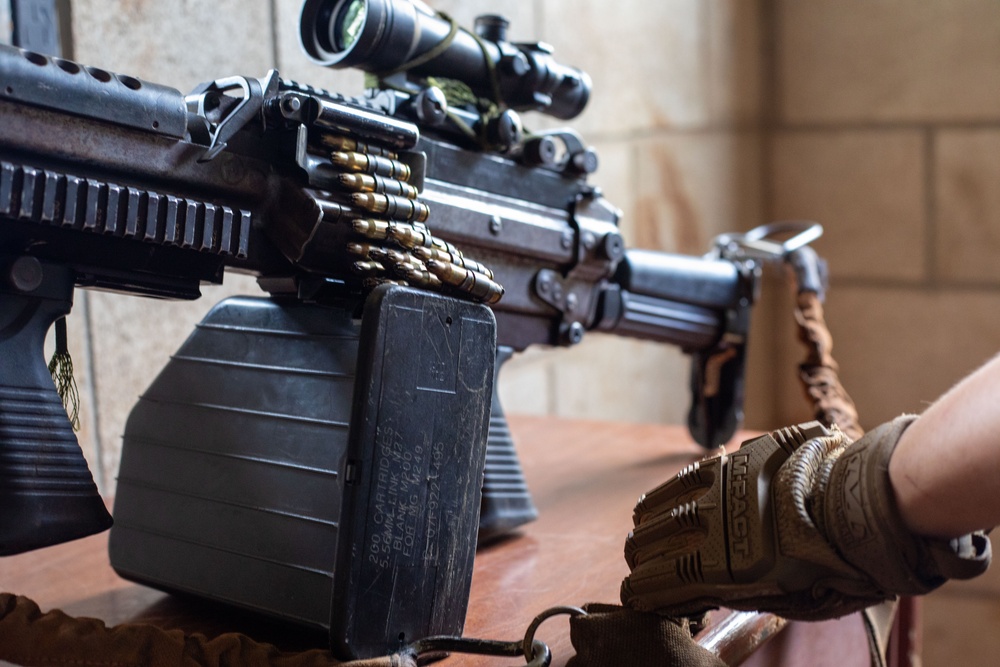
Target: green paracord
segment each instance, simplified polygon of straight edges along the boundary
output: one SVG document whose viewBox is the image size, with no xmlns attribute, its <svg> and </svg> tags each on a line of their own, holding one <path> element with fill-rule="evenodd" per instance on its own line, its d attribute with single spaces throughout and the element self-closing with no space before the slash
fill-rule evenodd
<svg viewBox="0 0 1000 667">
<path fill-rule="evenodd" d="M 79 431 L 80 427 L 79 414 L 79 405 L 80 399 L 78 389 L 75 382 L 73 364 L 68 349 L 66 319 L 61 317 L 55 324 L 55 351 L 48 364 L 48 368 L 59 395 L 67 412 L 69 420 L 74 431 Z"/>
<path fill-rule="evenodd" d="M 388 78 L 407 71 L 431 61 L 439 56 L 449 48 L 459 31 L 464 32 L 474 39 L 482 51 L 488 74 L 493 100 L 477 97 L 468 85 L 459 80 L 436 77 L 427 77 L 427 83 L 441 89 L 449 105 L 463 106 L 474 105 L 480 113 L 480 127 L 485 127 L 488 120 L 497 116 L 503 108 L 501 93 L 494 62 L 489 56 L 485 42 L 476 34 L 465 30 L 449 15 L 443 12 L 438 12 L 438 16 L 449 23 L 449 33 L 435 46 L 407 62 L 392 70 L 366 75 L 366 87 L 401 90 L 398 86 L 385 82 Z M 464 134 L 484 148 L 491 148 L 484 134 L 478 133 L 456 114 L 448 111 L 447 116 Z"/>
</svg>

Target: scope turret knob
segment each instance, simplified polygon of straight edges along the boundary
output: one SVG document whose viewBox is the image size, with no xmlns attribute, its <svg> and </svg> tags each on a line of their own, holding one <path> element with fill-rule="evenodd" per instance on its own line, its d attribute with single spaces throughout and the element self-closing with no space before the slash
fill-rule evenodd
<svg viewBox="0 0 1000 667">
<path fill-rule="evenodd" d="M 414 101 L 414 109 L 417 116 L 420 121 L 432 126 L 437 126 L 444 122 L 447 115 L 448 105 L 446 97 L 443 91 L 435 85 L 422 90 L 416 97 Z"/>
<path fill-rule="evenodd" d="M 507 33 L 510 23 L 504 16 L 495 14 L 484 14 L 476 17 L 474 21 L 474 28 L 476 35 L 483 39 L 494 43 L 507 41 Z"/>
<path fill-rule="evenodd" d="M 527 57 L 519 51 L 517 52 L 505 55 L 499 60 L 499 65 L 503 72 L 509 75 L 520 77 L 525 75 L 530 71 L 531 67 Z"/>
</svg>

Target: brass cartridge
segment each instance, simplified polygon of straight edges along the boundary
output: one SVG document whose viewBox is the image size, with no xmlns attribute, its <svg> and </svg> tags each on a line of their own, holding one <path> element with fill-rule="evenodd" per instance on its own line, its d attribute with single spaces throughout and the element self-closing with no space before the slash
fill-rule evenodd
<svg viewBox="0 0 1000 667">
<path fill-rule="evenodd" d="M 442 286 L 442 281 L 436 276 L 425 269 L 412 268 L 406 272 L 406 279 L 414 285 L 420 287 L 435 289 L 440 289 Z"/>
<path fill-rule="evenodd" d="M 486 275 L 489 279 L 494 279 L 494 273 L 490 268 L 474 260 L 466 258 L 461 252 L 455 253 L 435 247 L 430 248 L 419 246 L 413 249 L 414 255 L 423 260 L 436 260 L 456 265 Z"/>
<path fill-rule="evenodd" d="M 389 237 L 410 250 L 419 247 L 437 248 L 453 254 L 460 254 L 459 250 L 450 243 L 433 236 L 428 232 L 419 230 L 413 225 L 393 222 L 389 226 L 388 233 Z"/>
<path fill-rule="evenodd" d="M 346 247 L 349 253 L 366 258 L 379 259 L 372 254 L 381 248 L 380 247 L 365 243 L 355 243 L 348 243 Z"/>
<path fill-rule="evenodd" d="M 416 199 L 419 193 L 415 187 L 406 182 L 375 175 L 353 173 L 339 175 L 338 180 L 345 187 L 356 192 L 368 192 L 393 195 L 410 199 Z"/>
<path fill-rule="evenodd" d="M 392 150 L 373 144 L 356 140 L 352 138 L 334 135 L 327 135 L 322 137 L 322 143 L 338 152 L 351 152 L 364 153 L 394 159 L 398 159 L 398 154 Z"/>
<path fill-rule="evenodd" d="M 355 232 L 370 239 L 377 240 L 387 240 L 390 223 L 384 221 L 371 219 L 361 219 L 353 221 L 353 227 Z"/>
<path fill-rule="evenodd" d="M 435 260 L 431 260 L 426 263 L 428 270 L 439 278 L 443 283 L 454 286 L 459 290 L 477 299 L 489 304 L 497 303 L 504 294 L 504 288 L 484 275 L 455 265 Z"/>
<path fill-rule="evenodd" d="M 421 202 L 391 195 L 371 193 L 355 193 L 351 195 L 352 203 L 370 212 L 382 214 L 390 218 L 408 221 L 416 221 L 421 222 L 426 221 L 429 216 L 429 207 Z"/>
<path fill-rule="evenodd" d="M 333 165 L 345 170 L 383 176 L 407 181 L 411 173 L 409 166 L 395 159 L 355 152 L 333 152 L 330 157 Z"/>
<path fill-rule="evenodd" d="M 374 261 L 359 261 L 352 264 L 352 269 L 357 273 L 365 275 L 384 273 L 385 269 L 381 263 Z"/>
</svg>

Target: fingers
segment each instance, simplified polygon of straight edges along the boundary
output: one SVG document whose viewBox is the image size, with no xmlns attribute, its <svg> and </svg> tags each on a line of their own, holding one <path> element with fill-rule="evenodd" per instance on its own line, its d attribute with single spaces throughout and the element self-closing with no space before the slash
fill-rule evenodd
<svg viewBox="0 0 1000 667">
<path fill-rule="evenodd" d="M 678 473 L 676 477 L 645 495 L 637 506 L 634 518 L 636 525 L 626 540 L 625 557 L 632 573 L 623 581 L 621 592 L 623 603 L 638 609 L 655 610 L 669 608 L 678 613 L 694 613 L 717 605 L 717 600 L 704 598 L 708 584 L 730 581 L 725 553 L 725 530 L 722 502 L 726 456 L 721 456 L 690 465 Z"/>
<path fill-rule="evenodd" d="M 669 512 L 675 507 L 701 496 L 716 483 L 725 455 L 690 464 L 678 472 L 676 476 L 640 497 L 634 509 L 633 520 L 635 526 Z"/>
<path fill-rule="evenodd" d="M 663 612 L 668 609 L 671 616 L 684 616 L 696 614 L 719 605 L 721 600 L 711 596 L 714 588 L 704 584 L 704 565 L 701 561 L 699 552 L 693 552 L 678 558 L 657 560 L 641 566 L 624 579 L 621 586 L 621 600 L 623 604 L 637 610 Z"/>
<path fill-rule="evenodd" d="M 656 558 L 674 558 L 694 552 L 707 535 L 713 523 L 712 511 L 717 525 L 722 472 L 724 456 L 695 463 L 681 470 L 676 477 L 640 498 L 634 513 L 635 527 L 626 540 L 625 557 L 630 569 Z"/>
</svg>

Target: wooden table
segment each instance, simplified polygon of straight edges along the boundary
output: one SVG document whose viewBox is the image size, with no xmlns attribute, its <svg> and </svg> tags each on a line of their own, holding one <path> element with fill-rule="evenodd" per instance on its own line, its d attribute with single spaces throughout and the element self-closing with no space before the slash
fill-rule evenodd
<svg viewBox="0 0 1000 667">
<path fill-rule="evenodd" d="M 554 605 L 618 601 L 619 582 L 627 572 L 621 549 L 631 523 L 632 508 L 638 495 L 673 475 L 679 468 L 704 454 L 680 427 L 593 422 L 521 417 L 510 420 L 540 518 L 510 538 L 479 550 L 476 560 L 465 635 L 518 640 L 536 614 Z M 120 579 L 109 567 L 106 534 L 0 560 L 0 589 L 30 596 L 45 610 L 58 607 L 71 614 L 101 618 L 110 625 L 137 620 L 211 635 L 236 630 L 287 649 L 321 646 L 324 639 L 217 605 L 173 597 Z M 868 666 L 867 649 L 860 619 L 854 616 L 839 621 L 791 625 L 747 662 L 752 665 Z M 563 666 L 572 652 L 565 616 L 546 621 L 536 636 L 552 647 L 555 667 Z M 520 660 L 453 656 L 441 665 L 515 665 Z"/>
</svg>

